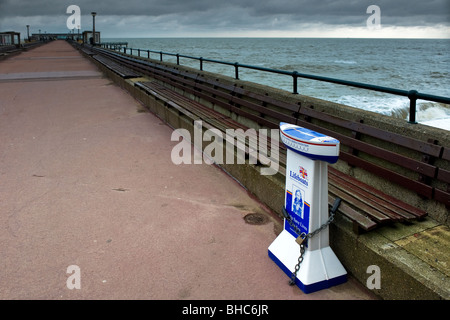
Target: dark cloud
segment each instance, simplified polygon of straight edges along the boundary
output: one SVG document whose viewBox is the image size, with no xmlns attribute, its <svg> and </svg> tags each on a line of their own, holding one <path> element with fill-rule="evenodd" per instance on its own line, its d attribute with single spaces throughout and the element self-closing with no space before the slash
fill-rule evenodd
<svg viewBox="0 0 450 320">
<path fill-rule="evenodd" d="M 35 17 L 48 17 L 47 21 L 59 21 L 53 28 L 64 28 L 67 17 L 66 9 L 70 5 L 79 5 L 83 17 L 88 17 L 91 11 L 97 11 L 97 20 L 99 24 L 108 22 L 108 30 L 124 30 L 129 27 L 131 34 L 134 30 L 152 27 L 170 30 L 169 23 L 174 28 L 190 27 L 199 30 L 212 30 L 230 28 L 251 30 L 253 28 L 265 30 L 273 29 L 282 30 L 301 24 L 316 24 L 331 25 L 364 26 L 369 15 L 366 11 L 369 5 L 378 5 L 381 10 L 381 20 L 384 25 L 397 26 L 413 26 L 450 25 L 450 0 L 379 0 L 216 0 L 60 0 L 0 0 L 0 29 L 3 28 L 1 20 L 7 20 L 10 24 L 4 27 L 9 29 L 14 28 L 11 21 L 18 17 L 23 21 L 29 21 L 34 16 L 34 23 L 45 23 L 46 18 Z"/>
<path fill-rule="evenodd" d="M 95 11 L 103 15 L 139 15 L 154 16 L 180 14 L 187 15 L 210 11 L 221 12 L 238 8 L 241 13 L 256 17 L 265 17 L 273 15 L 288 15 L 294 18 L 330 24 L 337 23 L 354 22 L 356 17 L 361 18 L 365 16 L 367 6 L 374 4 L 381 8 L 383 15 L 390 19 L 401 18 L 428 17 L 429 22 L 440 23 L 449 22 L 450 10 L 450 0 L 444 0 L 411 1 L 405 0 L 384 0 L 380 1 L 368 0 L 234 0 L 104 0 L 48 0 L 44 1 L 36 0 L 0 0 L 0 16 L 25 16 L 48 15 L 59 15 L 64 14 L 67 7 L 73 4 L 78 5 L 84 14 Z"/>
</svg>

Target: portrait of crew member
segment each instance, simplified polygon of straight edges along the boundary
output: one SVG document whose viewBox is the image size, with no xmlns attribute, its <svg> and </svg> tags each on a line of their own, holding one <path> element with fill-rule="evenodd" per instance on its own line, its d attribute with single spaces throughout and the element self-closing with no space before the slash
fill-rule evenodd
<svg viewBox="0 0 450 320">
<path fill-rule="evenodd" d="M 298 188 L 295 192 L 295 196 L 293 204 L 292 211 L 302 218 L 303 220 L 303 202 L 301 193 L 299 189 Z"/>
</svg>

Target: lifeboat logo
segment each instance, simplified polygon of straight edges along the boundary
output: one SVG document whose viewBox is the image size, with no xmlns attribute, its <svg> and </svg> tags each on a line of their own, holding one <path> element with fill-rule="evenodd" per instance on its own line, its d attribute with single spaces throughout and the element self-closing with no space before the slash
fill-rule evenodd
<svg viewBox="0 0 450 320">
<path fill-rule="evenodd" d="M 299 169 L 299 174 L 302 179 L 307 180 L 308 174 L 306 169 L 300 166 Z"/>
<path fill-rule="evenodd" d="M 290 178 L 291 178 L 301 183 L 305 186 L 308 187 L 308 174 L 306 169 L 300 166 L 298 172 L 294 171 L 290 171 Z"/>
</svg>

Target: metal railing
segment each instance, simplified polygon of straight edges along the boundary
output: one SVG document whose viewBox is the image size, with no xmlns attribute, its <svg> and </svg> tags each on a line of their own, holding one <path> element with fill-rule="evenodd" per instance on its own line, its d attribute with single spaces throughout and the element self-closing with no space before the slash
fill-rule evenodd
<svg viewBox="0 0 450 320">
<path fill-rule="evenodd" d="M 207 62 L 231 66 L 234 67 L 235 75 L 235 79 L 239 81 L 239 68 L 243 68 L 289 76 L 293 78 L 293 94 L 298 94 L 298 78 L 308 79 L 358 88 L 401 96 L 408 97 L 410 102 L 409 115 L 409 123 L 417 123 L 416 119 L 417 103 L 416 103 L 418 99 L 446 104 L 450 104 L 450 97 L 446 97 L 422 93 L 415 90 L 403 90 L 386 87 L 327 77 L 301 73 L 294 71 L 288 71 L 243 64 L 236 62 L 230 62 L 211 59 L 200 57 L 196 57 L 175 53 L 171 53 L 160 51 L 156 51 L 144 49 L 137 49 L 125 47 L 115 47 L 115 51 L 123 51 L 124 55 L 129 51 L 129 55 L 133 55 L 133 52 L 137 52 L 137 56 L 141 58 L 141 53 L 146 53 L 149 60 L 151 53 L 158 54 L 161 62 L 163 61 L 163 55 L 176 57 L 177 65 L 180 65 L 180 58 L 184 58 L 199 61 L 199 69 L 203 72 L 203 63 Z M 102 47 L 108 48 L 106 45 Z"/>
</svg>

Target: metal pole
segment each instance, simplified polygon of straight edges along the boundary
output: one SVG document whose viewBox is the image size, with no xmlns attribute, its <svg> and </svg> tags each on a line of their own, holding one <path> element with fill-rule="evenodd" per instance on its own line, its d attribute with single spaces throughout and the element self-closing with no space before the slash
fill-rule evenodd
<svg viewBox="0 0 450 320">
<path fill-rule="evenodd" d="M 95 40 L 95 20 L 96 12 L 91 12 L 91 14 L 93 17 L 93 45 L 95 46 L 96 41 Z"/>
<path fill-rule="evenodd" d="M 417 124 L 416 119 L 416 109 L 417 93 L 419 93 L 415 90 L 412 90 L 408 92 L 408 97 L 410 100 L 410 108 L 409 123 L 413 124 Z"/>
<path fill-rule="evenodd" d="M 292 75 L 293 77 L 293 94 L 298 94 L 298 75 L 297 77 L 298 72 L 296 71 L 294 71 Z"/>
</svg>

